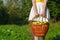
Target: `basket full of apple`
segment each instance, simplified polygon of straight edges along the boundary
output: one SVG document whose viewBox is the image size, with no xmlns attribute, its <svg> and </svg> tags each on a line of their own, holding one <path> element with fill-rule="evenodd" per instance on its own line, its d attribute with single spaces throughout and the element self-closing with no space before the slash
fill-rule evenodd
<svg viewBox="0 0 60 40">
<path fill-rule="evenodd" d="M 48 19 L 47 18 L 43 18 L 39 17 L 41 18 L 33 19 L 35 20 L 31 22 L 31 26 L 33 34 L 36 36 L 45 36 L 48 30 L 49 26 Z"/>
</svg>

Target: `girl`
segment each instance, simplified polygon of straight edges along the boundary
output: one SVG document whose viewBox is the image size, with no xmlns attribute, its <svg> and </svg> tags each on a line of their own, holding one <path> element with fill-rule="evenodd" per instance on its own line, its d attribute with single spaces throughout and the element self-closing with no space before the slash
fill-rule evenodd
<svg viewBox="0 0 60 40">
<path fill-rule="evenodd" d="M 29 19 L 31 25 L 31 20 L 32 22 L 33 18 L 38 18 L 36 17 L 42 16 L 48 18 L 49 21 L 50 17 L 50 16 L 48 8 L 46 7 L 47 1 L 48 0 L 32 0 L 32 3 L 33 5 L 30 12 Z M 34 36 L 34 40 L 38 40 L 38 37 L 36 36 Z M 40 40 L 43 40 L 43 37 L 40 37 Z"/>
</svg>

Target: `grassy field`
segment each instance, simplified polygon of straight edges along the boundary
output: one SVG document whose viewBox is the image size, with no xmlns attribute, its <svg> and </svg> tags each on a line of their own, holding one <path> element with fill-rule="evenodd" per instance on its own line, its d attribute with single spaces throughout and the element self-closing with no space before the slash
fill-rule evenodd
<svg viewBox="0 0 60 40">
<path fill-rule="evenodd" d="M 31 29 L 29 26 L 30 25 L 18 25 L 12 24 L 10 25 L 0 25 L 0 40 L 32 40 L 32 36 Z M 56 22 L 58 23 L 50 23 L 50 26 L 47 34 L 45 38 L 45 40 L 60 40 L 60 22 Z"/>
</svg>

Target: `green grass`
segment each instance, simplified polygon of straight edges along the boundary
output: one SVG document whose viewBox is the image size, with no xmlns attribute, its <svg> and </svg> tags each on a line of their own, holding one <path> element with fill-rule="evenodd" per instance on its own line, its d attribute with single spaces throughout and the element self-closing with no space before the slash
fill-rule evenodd
<svg viewBox="0 0 60 40">
<path fill-rule="evenodd" d="M 45 40 L 60 40 L 60 22 L 56 22 L 58 23 L 50 23 L 50 26 L 47 34 Z"/>
<path fill-rule="evenodd" d="M 29 29 L 30 29 L 28 25 L 18 26 L 20 25 L 0 25 L 0 40 L 31 40 L 31 36 L 30 38 L 31 35 L 29 31 Z"/>
<path fill-rule="evenodd" d="M 32 38 L 31 29 L 29 25 L 17 25 L 14 24 L 10 25 L 0 25 L 0 40 L 32 40 Z M 46 35 L 45 40 L 60 40 L 60 22 L 56 22 L 58 23 L 50 23 L 50 26 L 47 34 Z"/>
</svg>

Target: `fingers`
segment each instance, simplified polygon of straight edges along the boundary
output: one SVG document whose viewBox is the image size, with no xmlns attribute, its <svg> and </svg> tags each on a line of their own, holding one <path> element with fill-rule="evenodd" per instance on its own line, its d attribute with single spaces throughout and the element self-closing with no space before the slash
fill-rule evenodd
<svg viewBox="0 0 60 40">
<path fill-rule="evenodd" d="M 46 17 L 45 14 L 40 14 L 40 16 L 45 17 Z"/>
<path fill-rule="evenodd" d="M 39 15 L 37 12 L 35 15 L 36 18 L 40 16 Z"/>
<path fill-rule="evenodd" d="M 42 14 L 40 13 L 41 14 L 36 13 L 34 18 L 36 18 L 40 16 L 47 18 L 45 14 L 43 12 Z"/>
</svg>

